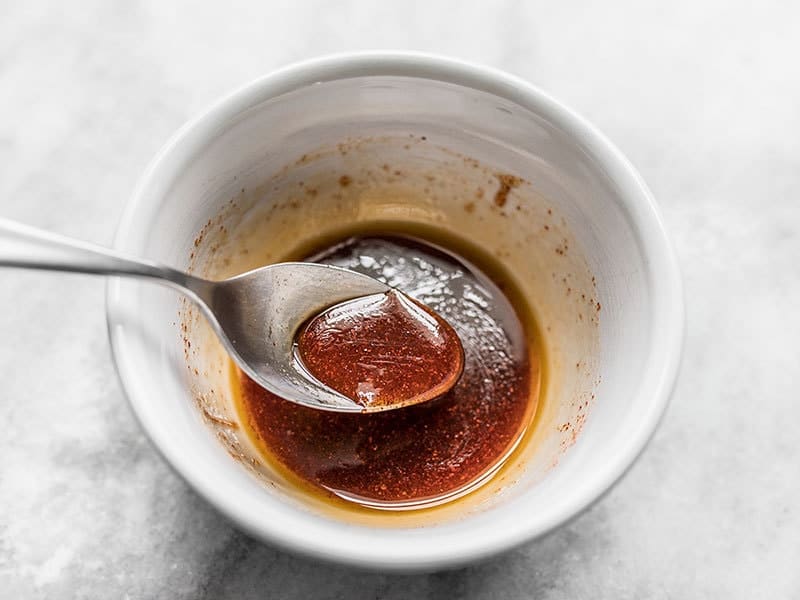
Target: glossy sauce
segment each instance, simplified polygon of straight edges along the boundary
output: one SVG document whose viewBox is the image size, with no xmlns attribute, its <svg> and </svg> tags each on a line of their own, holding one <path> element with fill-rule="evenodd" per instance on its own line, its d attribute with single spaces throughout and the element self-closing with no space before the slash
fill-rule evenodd
<svg viewBox="0 0 800 600">
<path fill-rule="evenodd" d="M 368 507 L 405 509 L 433 505 L 462 495 L 491 477 L 515 448 L 535 413 L 539 383 L 539 355 L 529 342 L 530 336 L 505 294 L 485 274 L 462 257 L 422 240 L 388 236 L 363 236 L 350 238 L 306 259 L 350 268 L 385 281 L 440 314 L 458 334 L 464 351 L 463 373 L 454 387 L 440 398 L 405 408 L 373 414 L 345 414 L 326 412 L 299 406 L 272 395 L 239 372 L 241 408 L 245 422 L 264 454 L 315 488 Z"/>
<path fill-rule="evenodd" d="M 369 295 L 335 305 L 313 318 L 301 329 L 296 341 L 296 352 L 300 362 L 312 376 L 362 406 L 374 410 L 411 405 L 438 397 L 452 388 L 462 372 L 464 361 L 463 349 L 456 333 L 448 323 L 424 305 L 395 290 L 386 293 Z"/>
</svg>

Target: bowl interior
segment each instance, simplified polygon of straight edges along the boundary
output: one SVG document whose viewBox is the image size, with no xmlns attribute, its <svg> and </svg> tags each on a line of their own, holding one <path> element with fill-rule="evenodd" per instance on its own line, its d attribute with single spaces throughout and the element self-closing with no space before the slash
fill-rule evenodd
<svg viewBox="0 0 800 600">
<path fill-rule="evenodd" d="M 256 459 L 234 422 L 224 357 L 214 339 L 172 291 L 136 281 L 112 281 L 109 290 L 109 325 L 119 373 L 138 418 L 166 459 L 205 497 L 251 533 L 301 552 L 340 561 L 386 568 L 431 568 L 484 556 L 550 530 L 598 497 L 631 464 L 653 430 L 666 401 L 680 346 L 680 293 L 668 246 L 648 194 L 627 163 L 590 128 L 532 88 L 509 78 L 460 65 L 400 59 L 321 63 L 280 73 L 240 91 L 180 133 L 148 170 L 125 216 L 117 238 L 118 249 L 216 278 L 272 261 L 301 234 L 314 235 L 352 221 L 391 220 L 431 223 L 460 235 L 499 257 L 516 276 L 546 334 L 546 413 L 536 422 L 535 443 L 517 457 L 515 467 L 468 506 L 420 521 L 362 521 L 315 509 Z M 502 173 L 525 178 L 502 207 L 494 200 Z M 272 250 L 259 252 L 258 236 L 273 236 Z M 334 185 L 342 173 L 356 182 L 345 191 Z"/>
</svg>

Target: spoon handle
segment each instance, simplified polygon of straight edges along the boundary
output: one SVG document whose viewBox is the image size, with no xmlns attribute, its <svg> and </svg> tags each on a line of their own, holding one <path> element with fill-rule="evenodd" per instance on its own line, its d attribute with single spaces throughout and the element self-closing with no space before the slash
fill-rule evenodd
<svg viewBox="0 0 800 600">
<path fill-rule="evenodd" d="M 131 258 L 108 248 L 73 239 L 18 223 L 0 217 L 0 266 L 94 274 L 141 277 L 159 280 L 184 292 L 189 288 L 190 293 L 202 281 L 178 270 L 152 262 Z"/>
</svg>

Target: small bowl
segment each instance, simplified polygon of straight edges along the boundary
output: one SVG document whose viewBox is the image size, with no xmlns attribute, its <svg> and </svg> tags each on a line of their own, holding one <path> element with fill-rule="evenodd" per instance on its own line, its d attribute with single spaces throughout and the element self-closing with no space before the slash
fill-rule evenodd
<svg viewBox="0 0 800 600">
<path fill-rule="evenodd" d="M 681 357 L 685 308 L 676 260 L 653 198 L 635 169 L 601 133 L 567 108 L 527 82 L 493 69 L 433 56 L 408 53 L 361 53 L 327 57 L 290 66 L 239 89 L 180 130 L 149 165 L 122 217 L 115 243 L 115 249 L 188 269 L 210 242 L 197 238 L 240 191 L 255 189 L 286 164 L 320 143 L 349 139 L 356 155 L 360 136 L 378 140 L 410 132 L 415 144 L 420 144 L 419 132 L 430 132 L 426 148 L 443 147 L 472 174 L 472 156 L 527 179 L 528 212 L 509 214 L 510 207 L 485 205 L 486 222 L 479 227 L 449 208 L 438 213 L 435 200 L 418 209 L 487 245 L 519 237 L 514 258 L 531 295 L 540 290 L 539 320 L 555 340 L 548 350 L 549 376 L 544 391 L 554 408 L 535 433 L 544 441 L 515 465 L 517 470 L 497 484 L 489 498 L 459 515 L 417 526 L 347 520 L 310 509 L 236 460 L 225 435 L 213 429 L 198 408 L 198 388 L 205 374 L 187 367 L 188 353 L 183 343 L 184 307 L 172 291 L 144 282 L 110 279 L 107 294 L 108 329 L 118 372 L 134 413 L 162 456 L 198 493 L 252 536 L 304 555 L 356 566 L 387 570 L 436 570 L 485 558 L 541 536 L 568 521 L 603 495 L 632 465 L 652 435 L 667 404 Z M 549 217 L 565 234 L 550 245 L 543 223 Z M 567 281 L 581 267 L 574 289 Z M 585 336 L 584 343 L 571 342 L 573 333 Z M 474 202 L 463 204 L 471 215 Z"/>
</svg>

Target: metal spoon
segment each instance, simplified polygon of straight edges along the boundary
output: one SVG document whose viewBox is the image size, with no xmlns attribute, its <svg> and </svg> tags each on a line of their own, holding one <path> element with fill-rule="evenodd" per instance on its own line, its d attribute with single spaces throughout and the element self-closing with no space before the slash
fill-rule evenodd
<svg viewBox="0 0 800 600">
<path fill-rule="evenodd" d="M 131 258 L 112 250 L 6 220 L 0 218 L 0 266 L 144 278 L 178 290 L 193 300 L 202 311 L 232 358 L 247 375 L 271 392 L 297 403 L 314 408 L 343 412 L 365 412 L 369 410 L 311 377 L 297 363 L 293 350 L 295 332 L 308 318 L 337 303 L 359 297 L 389 291 L 389 287 L 375 279 L 343 268 L 309 263 L 280 263 L 257 269 L 223 281 L 209 281 L 157 263 Z M 392 407 L 382 406 L 381 411 Z"/>
</svg>

